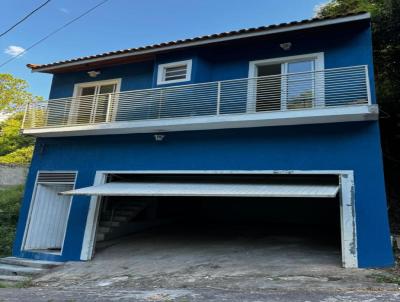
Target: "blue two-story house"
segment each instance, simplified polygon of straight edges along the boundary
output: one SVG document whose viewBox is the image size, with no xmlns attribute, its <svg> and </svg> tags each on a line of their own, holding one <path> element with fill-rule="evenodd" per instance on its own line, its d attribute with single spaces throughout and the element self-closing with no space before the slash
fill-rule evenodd
<svg viewBox="0 0 400 302">
<path fill-rule="evenodd" d="M 337 202 L 343 267 L 372 267 L 393 265 L 393 259 L 388 222 L 378 120 L 378 108 L 375 99 L 370 17 L 366 12 L 332 18 L 307 20 L 235 31 L 112 52 L 42 65 L 27 65 L 35 72 L 51 73 L 53 77 L 49 101 L 27 104 L 23 126 L 23 133 L 38 137 L 26 185 L 13 252 L 13 256 L 58 261 L 92 259 L 96 242 L 154 225 L 169 200 L 183 198 L 186 206 L 202 198 L 215 201 L 228 198 L 258 199 L 268 211 L 268 200 L 314 200 L 315 208 Z M 294 211 L 289 205 L 284 209 L 289 214 Z"/>
</svg>

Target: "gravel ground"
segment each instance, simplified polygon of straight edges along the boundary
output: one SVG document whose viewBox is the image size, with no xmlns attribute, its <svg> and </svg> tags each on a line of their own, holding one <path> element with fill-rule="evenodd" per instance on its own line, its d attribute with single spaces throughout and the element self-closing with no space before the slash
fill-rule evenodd
<svg viewBox="0 0 400 302">
<path fill-rule="evenodd" d="M 97 252 L 94 260 L 86 262 L 70 262 L 33 281 L 33 287 L 0 289 L 0 301 L 150 301 L 170 302 L 207 301 L 272 301 L 321 301 L 325 302 L 354 301 L 400 301 L 400 293 L 399 286 L 391 281 L 392 276 L 389 271 L 378 270 L 346 269 L 341 268 L 340 251 L 337 246 L 328 241 L 323 242 L 315 240 L 315 236 L 285 235 L 270 234 L 262 231 L 246 230 L 213 230 L 209 233 L 198 232 L 194 230 L 178 231 L 164 229 L 133 236 L 113 242 L 107 247 Z"/>
<path fill-rule="evenodd" d="M 263 301 L 274 302 L 345 302 L 371 302 L 375 301 L 396 302 L 400 301 L 400 292 L 388 291 L 332 291 L 324 290 L 314 291 L 306 289 L 300 290 L 277 290 L 249 291 L 242 290 L 238 291 L 211 288 L 197 289 L 164 289 L 142 290 L 138 289 L 104 290 L 90 289 L 82 290 L 64 290 L 44 288 L 30 288 L 26 289 L 0 289 L 0 301 L 14 301 L 18 302 L 31 301 L 29 302 L 58 301 L 72 302 L 75 301 L 108 301 L 167 302 L 186 302 L 190 301 L 197 302 L 248 302 L 259 302 Z"/>
</svg>

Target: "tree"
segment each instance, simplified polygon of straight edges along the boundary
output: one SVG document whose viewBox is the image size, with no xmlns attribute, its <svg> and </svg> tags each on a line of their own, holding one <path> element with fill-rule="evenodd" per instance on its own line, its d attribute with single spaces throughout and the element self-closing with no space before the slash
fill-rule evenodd
<svg viewBox="0 0 400 302">
<path fill-rule="evenodd" d="M 9 256 L 11 253 L 12 242 L 14 241 L 16 225 L 17 223 L 19 210 L 24 190 L 23 191 L 23 186 L 14 186 L 2 190 L 0 196 L 0 257 Z"/>
<path fill-rule="evenodd" d="M 16 78 L 9 74 L 0 74 L 0 112 L 4 112 L 9 113 L 17 112 L 23 109 L 24 105 L 30 102 L 38 101 L 40 98 L 34 96 L 27 91 L 28 85 L 26 81 L 21 79 Z"/>
<path fill-rule="evenodd" d="M 395 102 L 400 103 L 400 0 L 332 0 L 326 4 L 322 5 L 316 13 L 317 17 L 326 17 L 363 11 L 367 11 L 371 13 L 372 22 L 373 48 L 377 93 L 377 97 L 380 104 Z"/>
<path fill-rule="evenodd" d="M 374 15 L 379 12 L 380 7 L 383 1 L 381 0 L 333 0 L 321 5 L 316 13 L 316 17 L 327 17 L 346 14 L 352 13 L 356 13 L 362 11 L 367 11 Z"/>
<path fill-rule="evenodd" d="M 8 74 L 0 74 L 0 112 L 4 112 L 10 114 L 8 118 L 0 124 L 0 162 L 15 163 L 25 163 L 29 162 L 33 150 L 34 138 L 22 135 L 20 131 L 24 114 L 23 109 L 25 105 L 30 102 L 35 102 L 40 100 L 40 98 L 34 96 L 27 91 L 28 86 L 27 82 L 21 79 L 18 79 Z"/>
<path fill-rule="evenodd" d="M 17 112 L 4 121 L 0 126 L 1 135 L 0 136 L 0 156 L 3 156 L 9 153 L 13 152 L 18 149 L 30 146 L 34 144 L 34 138 L 29 136 L 25 136 L 21 134 L 21 127 L 23 116 L 23 112 Z"/>
</svg>

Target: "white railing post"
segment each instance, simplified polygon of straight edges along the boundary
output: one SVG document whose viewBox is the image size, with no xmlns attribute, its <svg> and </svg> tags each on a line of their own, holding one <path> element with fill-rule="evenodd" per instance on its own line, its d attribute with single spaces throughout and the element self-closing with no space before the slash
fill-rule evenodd
<svg viewBox="0 0 400 302">
<path fill-rule="evenodd" d="M 220 110 L 221 94 L 221 83 L 219 80 L 217 83 L 217 110 L 216 114 L 218 115 L 220 114 Z"/>
<path fill-rule="evenodd" d="M 98 101 L 99 95 L 94 95 L 94 101 L 91 107 L 90 122 L 91 123 L 95 123 L 97 115 Z"/>
<path fill-rule="evenodd" d="M 164 88 L 161 88 L 159 91 L 159 99 L 157 109 L 158 113 L 157 111 L 157 117 L 159 120 L 162 116 L 162 110 L 163 100 L 165 95 L 164 90 Z"/>
<path fill-rule="evenodd" d="M 366 83 L 367 95 L 368 105 L 371 105 L 371 96 L 370 81 L 368 65 L 365 65 L 365 77 Z"/>
<path fill-rule="evenodd" d="M 288 91 L 289 93 L 288 82 L 288 75 L 286 74 L 282 74 L 281 77 L 281 111 L 286 111 L 287 109 Z"/>
<path fill-rule="evenodd" d="M 28 102 L 25 106 L 24 114 L 22 122 L 22 124 L 21 128 L 24 129 L 25 129 L 25 124 L 28 111 L 29 105 L 30 103 Z"/>
<path fill-rule="evenodd" d="M 37 119 L 36 114 L 37 106 L 33 106 L 31 109 L 31 121 L 32 119 L 31 124 L 31 126 L 34 128 L 36 128 L 37 123 Z"/>
<path fill-rule="evenodd" d="M 113 106 L 112 101 L 112 94 L 111 92 L 108 96 L 108 98 L 107 109 L 105 122 L 111 122 L 111 111 Z"/>
</svg>

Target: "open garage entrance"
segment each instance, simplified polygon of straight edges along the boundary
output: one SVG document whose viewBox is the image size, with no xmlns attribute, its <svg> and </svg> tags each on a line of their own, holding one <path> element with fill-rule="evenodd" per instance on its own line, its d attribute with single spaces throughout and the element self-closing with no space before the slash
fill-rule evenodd
<svg viewBox="0 0 400 302">
<path fill-rule="evenodd" d="M 355 229 L 353 211 L 345 212 L 343 205 L 344 199 L 352 205 L 355 199 L 351 197 L 352 188 L 342 182 L 350 177 L 337 173 L 231 173 L 176 173 L 137 173 L 103 172 L 98 174 L 95 186 L 64 192 L 70 195 L 92 195 L 92 200 L 81 258 L 91 259 L 97 242 L 102 242 L 135 233 L 146 234 L 164 242 L 168 238 L 175 242 L 180 240 L 188 246 L 198 240 L 206 244 L 209 237 L 211 245 L 228 240 L 235 242 L 239 237 L 238 246 L 243 241 L 263 243 L 266 254 L 268 249 L 287 248 L 288 254 L 296 242 L 312 250 L 335 254 L 340 266 L 340 253 L 344 267 L 356 267 L 356 256 L 354 251 Z M 135 240 L 136 236 L 123 238 L 130 241 Z"/>
</svg>

